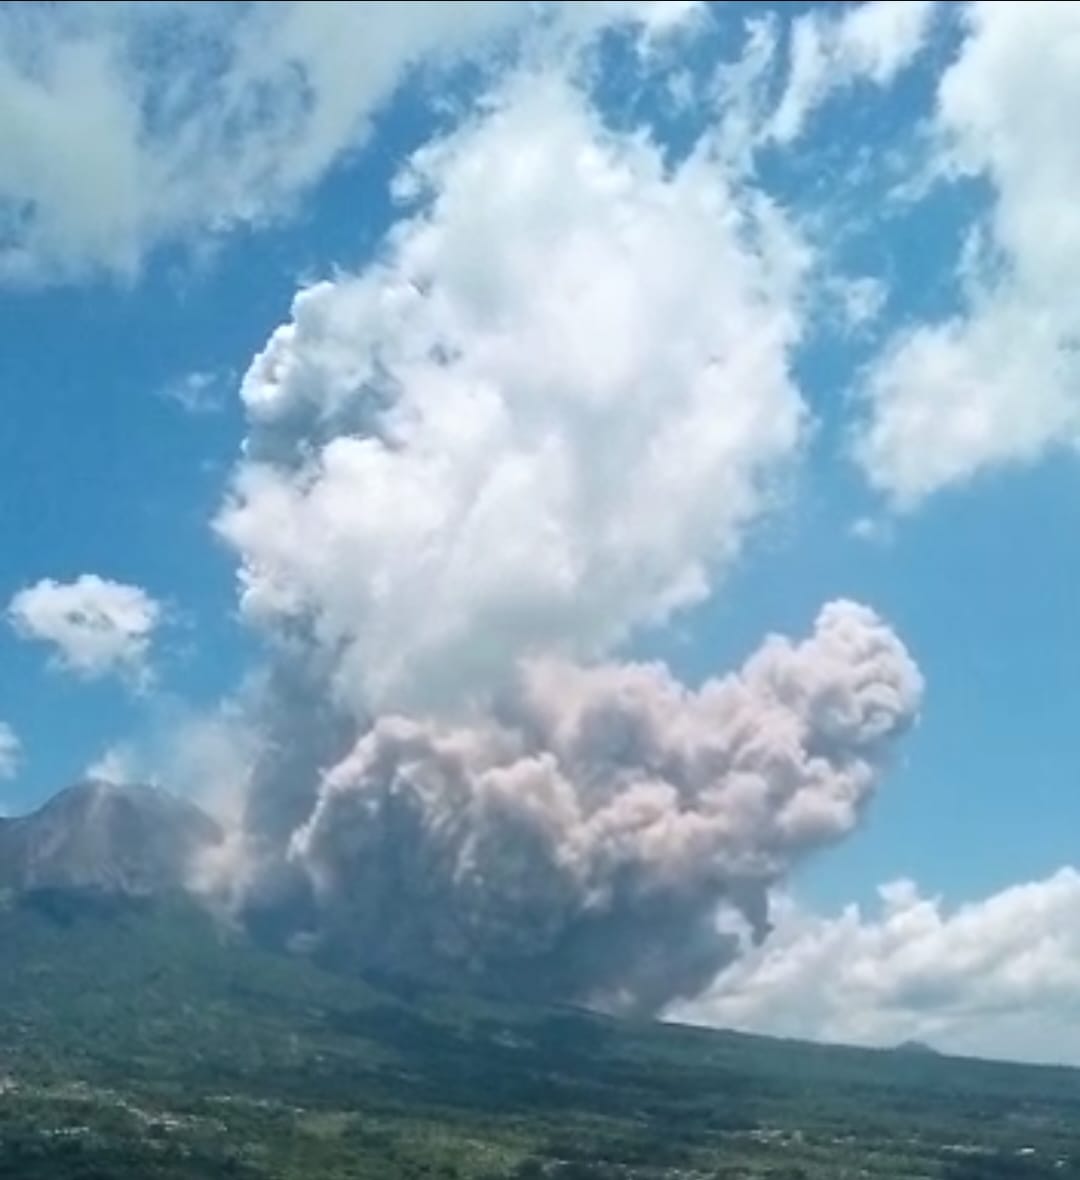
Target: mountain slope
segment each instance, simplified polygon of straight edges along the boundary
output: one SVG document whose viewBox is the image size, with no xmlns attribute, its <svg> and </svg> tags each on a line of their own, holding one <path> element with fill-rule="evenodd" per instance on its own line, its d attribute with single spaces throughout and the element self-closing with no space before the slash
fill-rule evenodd
<svg viewBox="0 0 1080 1180">
<path fill-rule="evenodd" d="M 222 835 L 216 824 L 193 804 L 152 787 L 117 785 L 89 780 L 62 791 L 34 813 L 23 817 L 0 820 L 0 887 L 21 890 L 73 888 L 131 895 L 155 894 L 181 888 L 194 858 L 220 841 Z"/>
<path fill-rule="evenodd" d="M 665 1180 L 714 1177 L 936 1177 L 942 1180 L 1080 1175 L 1080 1073 L 813 1046 L 724 1033 L 609 1020 L 570 1010 L 494 1005 L 454 994 L 400 989 L 330 975 L 306 961 L 259 950 L 181 897 L 138 898 L 61 890 L 6 895 L 0 909 L 0 1177 L 194 1180 L 229 1175 L 258 1180 L 375 1178 Z"/>
</svg>

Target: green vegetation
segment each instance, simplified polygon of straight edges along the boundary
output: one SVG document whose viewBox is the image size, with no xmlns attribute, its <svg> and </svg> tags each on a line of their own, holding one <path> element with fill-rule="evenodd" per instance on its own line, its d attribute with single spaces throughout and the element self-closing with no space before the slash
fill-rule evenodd
<svg viewBox="0 0 1080 1180">
<path fill-rule="evenodd" d="M 0 903 L 0 1180 L 213 1180 L 216 1176 L 244 1180 L 421 1180 L 637 1180 L 772 1177 L 776 1180 L 872 1177 L 978 1180 L 1080 1177 L 1080 1073 L 948 1059 L 926 1052 L 877 1053 L 603 1019 L 571 1010 L 522 1009 L 388 984 L 344 980 L 299 961 L 256 950 L 183 901 L 139 905 L 40 895 Z"/>
</svg>

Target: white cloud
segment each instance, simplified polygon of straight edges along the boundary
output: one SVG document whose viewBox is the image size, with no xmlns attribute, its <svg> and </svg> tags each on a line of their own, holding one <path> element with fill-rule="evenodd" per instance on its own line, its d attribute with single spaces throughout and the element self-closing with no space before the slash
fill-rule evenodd
<svg viewBox="0 0 1080 1180">
<path fill-rule="evenodd" d="M 94 574 L 85 574 L 67 584 L 47 578 L 15 594 L 8 609 L 9 620 L 22 638 L 44 642 L 53 646 L 59 665 L 85 679 L 98 679 L 110 674 L 120 674 L 142 684 L 149 674 L 148 661 L 152 636 L 162 617 L 162 606 L 141 588 L 104 579 Z"/>
<path fill-rule="evenodd" d="M 703 0 L 596 0 L 585 4 L 569 0 L 559 6 L 559 24 L 572 32 L 587 32 L 618 22 L 630 21 L 640 25 L 647 35 L 653 36 L 665 34 L 682 27 L 690 26 L 707 7 Z"/>
<path fill-rule="evenodd" d="M 639 22 L 648 35 L 658 35 L 693 13 L 690 4 L 616 3 L 532 5 L 521 0 L 410 3 L 280 0 L 249 5 L 106 3 L 4 6 L 0 14 L 0 279 L 33 282 L 78 278 L 101 270 L 131 276 L 153 246 L 280 215 L 343 154 L 363 143 L 371 118 L 412 69 L 424 63 L 444 64 L 490 51 L 502 37 L 527 29 L 585 35 L 613 21 Z"/>
<path fill-rule="evenodd" d="M 843 325 L 849 332 L 856 332 L 867 327 L 880 317 L 888 299 L 888 286 L 883 280 L 869 276 L 845 277 L 839 276 L 826 285 L 825 293 L 834 296 L 838 302 Z"/>
<path fill-rule="evenodd" d="M 632 628 L 700 600 L 738 551 L 747 527 L 774 503 L 778 482 L 800 450 L 805 409 L 787 367 L 801 329 L 799 294 L 807 253 L 773 206 L 735 184 L 705 145 L 672 170 L 647 137 L 607 132 L 578 92 L 548 76 L 530 76 L 516 82 L 483 116 L 416 156 L 397 186 L 416 211 L 398 223 L 381 260 L 356 277 L 317 284 L 296 297 L 292 322 L 277 330 L 242 384 L 253 433 L 218 527 L 242 557 L 243 606 L 247 617 L 285 630 L 302 620 L 339 664 L 339 693 L 356 708 L 421 703 L 492 681 L 534 652 L 590 658 L 624 640 Z"/>
<path fill-rule="evenodd" d="M 708 994 L 674 1013 L 679 1019 L 778 1035 L 886 1046 L 917 1038 L 947 1052 L 1080 1064 L 1080 882 L 1080 871 L 1068 867 L 1043 880 L 1014 886 L 983 900 L 950 909 L 939 899 L 924 897 L 910 881 L 882 887 L 880 913 L 870 915 L 851 905 L 835 918 L 816 916 L 789 902 L 774 911 L 775 930 L 761 948 L 749 952 L 720 976 Z"/>
<path fill-rule="evenodd" d="M 841 67 L 882 85 L 890 82 L 912 61 L 925 46 L 937 5 L 934 0 L 866 0 L 849 8 L 838 21 L 835 36 Z"/>
<path fill-rule="evenodd" d="M 768 126 L 768 134 L 782 144 L 790 143 L 802 133 L 810 117 L 834 92 L 861 80 L 885 87 L 912 62 L 927 43 L 937 7 L 933 0 L 871 0 L 842 8 L 837 16 L 826 6 L 817 7 L 793 22 L 790 35 L 790 65 L 785 90 Z"/>
<path fill-rule="evenodd" d="M 137 755 L 133 747 L 125 743 L 109 746 L 98 759 L 88 765 L 85 771 L 85 778 L 92 781 L 120 785 L 138 783 L 142 777 L 139 772 Z"/>
<path fill-rule="evenodd" d="M 222 375 L 209 371 L 195 370 L 181 376 L 165 385 L 160 395 L 192 416 L 212 415 L 224 411 L 226 391 L 225 386 L 226 379 Z"/>
<path fill-rule="evenodd" d="M 9 724 L 0 721 L 0 780 L 9 780 L 17 774 L 22 760 L 22 745 L 17 735 Z"/>
<path fill-rule="evenodd" d="M 849 535 L 855 539 L 869 544 L 882 545 L 887 545 L 893 540 L 895 524 L 894 518 L 886 517 L 861 516 L 853 520 L 849 528 Z"/>
<path fill-rule="evenodd" d="M 940 147 L 938 169 L 949 178 L 979 177 L 989 183 L 994 202 L 984 222 L 971 236 L 958 266 L 964 306 L 953 317 L 900 332 L 867 374 L 865 418 L 858 430 L 854 450 L 870 481 L 899 508 L 911 508 L 932 492 L 994 467 L 1031 462 L 1056 445 L 1075 445 L 1080 437 L 1080 367 L 1076 345 L 1080 335 L 1080 314 L 1070 294 L 1080 280 L 1080 211 L 1073 196 L 1080 184 L 1080 150 L 1071 113 L 1080 101 L 1080 7 L 1068 4 L 1037 2 L 1022 6 L 980 2 L 966 8 L 967 34 L 957 59 L 941 80 L 935 121 Z"/>
</svg>

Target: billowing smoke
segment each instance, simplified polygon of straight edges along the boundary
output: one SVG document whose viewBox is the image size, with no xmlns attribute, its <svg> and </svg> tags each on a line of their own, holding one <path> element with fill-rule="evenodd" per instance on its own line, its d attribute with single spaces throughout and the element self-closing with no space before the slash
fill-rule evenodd
<svg viewBox="0 0 1080 1180">
<path fill-rule="evenodd" d="M 795 862 L 851 830 L 919 702 L 921 677 L 895 634 L 864 606 L 831 603 L 803 643 L 771 638 L 738 673 L 686 688 L 662 666 L 610 662 L 642 625 L 656 626 L 712 592 L 756 521 L 779 502 L 801 450 L 807 411 L 789 370 L 800 334 L 805 247 L 777 209 L 745 186 L 708 142 L 674 164 L 643 136 L 613 133 L 570 85 L 546 77 L 511 86 L 476 119 L 414 158 L 397 189 L 408 210 L 367 270 L 304 290 L 243 383 L 251 432 L 218 528 L 241 558 L 242 610 L 268 637 L 280 670 L 268 685 L 268 739 L 248 805 L 243 908 L 344 963 L 538 996 L 649 1010 L 702 989 L 738 949 L 741 930 L 768 932 L 768 890 Z"/>
<path fill-rule="evenodd" d="M 529 664 L 497 716 L 462 724 L 383 716 L 324 781 L 312 818 L 293 836 L 290 855 L 309 872 L 333 937 L 357 948 L 362 961 L 391 970 L 514 986 L 513 991 L 654 1009 L 706 986 L 733 951 L 715 919 L 721 905 L 740 915 L 758 939 L 767 932 L 767 889 L 793 862 L 851 830 L 873 788 L 893 740 L 910 725 L 921 693 L 920 674 L 892 632 L 863 606 L 838 601 L 823 609 L 811 637 L 799 645 L 773 638 L 737 673 L 688 691 L 660 665 L 578 666 L 548 662 Z"/>
</svg>

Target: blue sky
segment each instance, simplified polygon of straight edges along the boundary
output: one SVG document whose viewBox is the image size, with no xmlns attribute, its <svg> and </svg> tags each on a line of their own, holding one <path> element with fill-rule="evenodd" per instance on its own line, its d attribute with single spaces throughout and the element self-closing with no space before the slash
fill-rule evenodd
<svg viewBox="0 0 1080 1180">
<path fill-rule="evenodd" d="M 367 592 L 336 587 L 349 525 L 314 571 L 280 555 L 252 496 L 243 522 L 223 517 L 272 432 L 256 402 L 260 387 L 286 430 L 312 398 L 305 446 L 350 434 L 334 417 L 325 337 L 287 348 L 300 376 L 243 378 L 304 289 L 322 279 L 359 301 L 386 265 L 462 292 L 510 281 L 487 273 L 523 232 L 546 233 L 550 209 L 488 210 L 487 241 L 468 240 L 449 201 L 473 164 L 495 170 L 547 133 L 540 120 L 583 117 L 620 152 L 647 141 L 675 173 L 698 156 L 708 177 L 685 171 L 686 211 L 699 183 L 722 185 L 747 222 L 715 255 L 716 269 L 748 267 L 747 285 L 690 273 L 730 323 L 743 315 L 776 357 L 740 359 L 738 397 L 803 407 L 798 442 L 764 424 L 729 445 L 735 483 L 702 482 L 722 521 L 679 534 L 686 563 L 707 569 L 706 589 L 662 610 L 664 568 L 651 606 L 631 587 L 612 606 L 612 628 L 584 616 L 542 626 L 575 658 L 659 658 L 691 686 L 738 666 L 773 632 L 804 637 L 824 603 L 845 598 L 869 605 L 904 643 L 926 681 L 917 723 L 898 743 L 855 831 L 792 862 L 780 892 L 781 935 L 684 1014 L 691 1018 L 871 1042 L 918 1031 L 960 1050 L 1041 1057 L 1080 1053 L 1039 1038 L 1061 995 L 1017 990 L 1015 1018 L 987 1028 L 987 993 L 1034 957 L 1056 981 L 1080 978 L 1080 945 L 1059 927 L 1080 894 L 1068 871 L 1080 820 L 1076 576 L 1080 563 L 1076 310 L 1057 294 L 1080 274 L 1080 218 L 1069 202 L 1080 167 L 1065 115 L 1080 75 L 1080 18 L 1075 5 L 876 3 L 863 4 L 319 5 L 165 7 L 145 18 L 132 6 L 81 5 L 82 14 L 0 12 L 0 488 L 0 594 L 11 606 L 0 639 L 0 717 L 20 744 L 0 797 L 9 812 L 30 807 L 113 751 L 112 771 L 150 773 L 198 793 L 160 753 L 165 729 L 214 714 L 264 662 L 281 624 L 266 606 L 292 576 L 335 638 L 369 663 L 343 691 L 360 715 L 382 708 L 375 673 L 383 615 L 349 627 Z M 799 1006 L 776 983 L 825 946 L 881 974 L 870 998 L 849 980 Z M 921 948 L 940 965 L 956 995 L 943 1012 L 907 1002 Z M 452 245 L 411 272 L 394 252 L 426 216 Z M 398 559 L 385 539 L 365 534 L 349 579 L 374 581 Z M 519 604 L 484 585 L 474 619 L 497 633 Z M 436 143 L 418 196 L 392 193 L 413 152 Z M 648 290 L 680 285 L 652 263 L 627 273 L 643 285 L 632 314 L 653 315 Z M 660 242 L 702 241 L 702 221 L 659 227 Z M 877 888 L 900 878 L 918 890 L 878 912 Z M 906 912 L 914 945 L 906 959 L 888 923 Z M 593 223 L 565 210 L 588 261 Z M 177 61 L 163 64 L 147 51 L 177 35 Z M 435 678 L 458 676 L 456 637 Z M 155 120 L 169 81 L 184 100 Z M 961 954 L 971 939 L 996 951 L 985 961 Z M 628 451 L 627 478 L 637 478 L 646 452 Z M 654 370 L 677 383 L 680 371 L 660 355 Z M 420 650 L 416 677 L 430 673 L 435 654 Z M 393 706 L 421 699 L 394 682 Z M 641 502 L 675 494 L 661 481 Z M 781 351 L 785 385 L 768 375 Z M 466 618 L 480 598 L 453 601 Z"/>
</svg>

